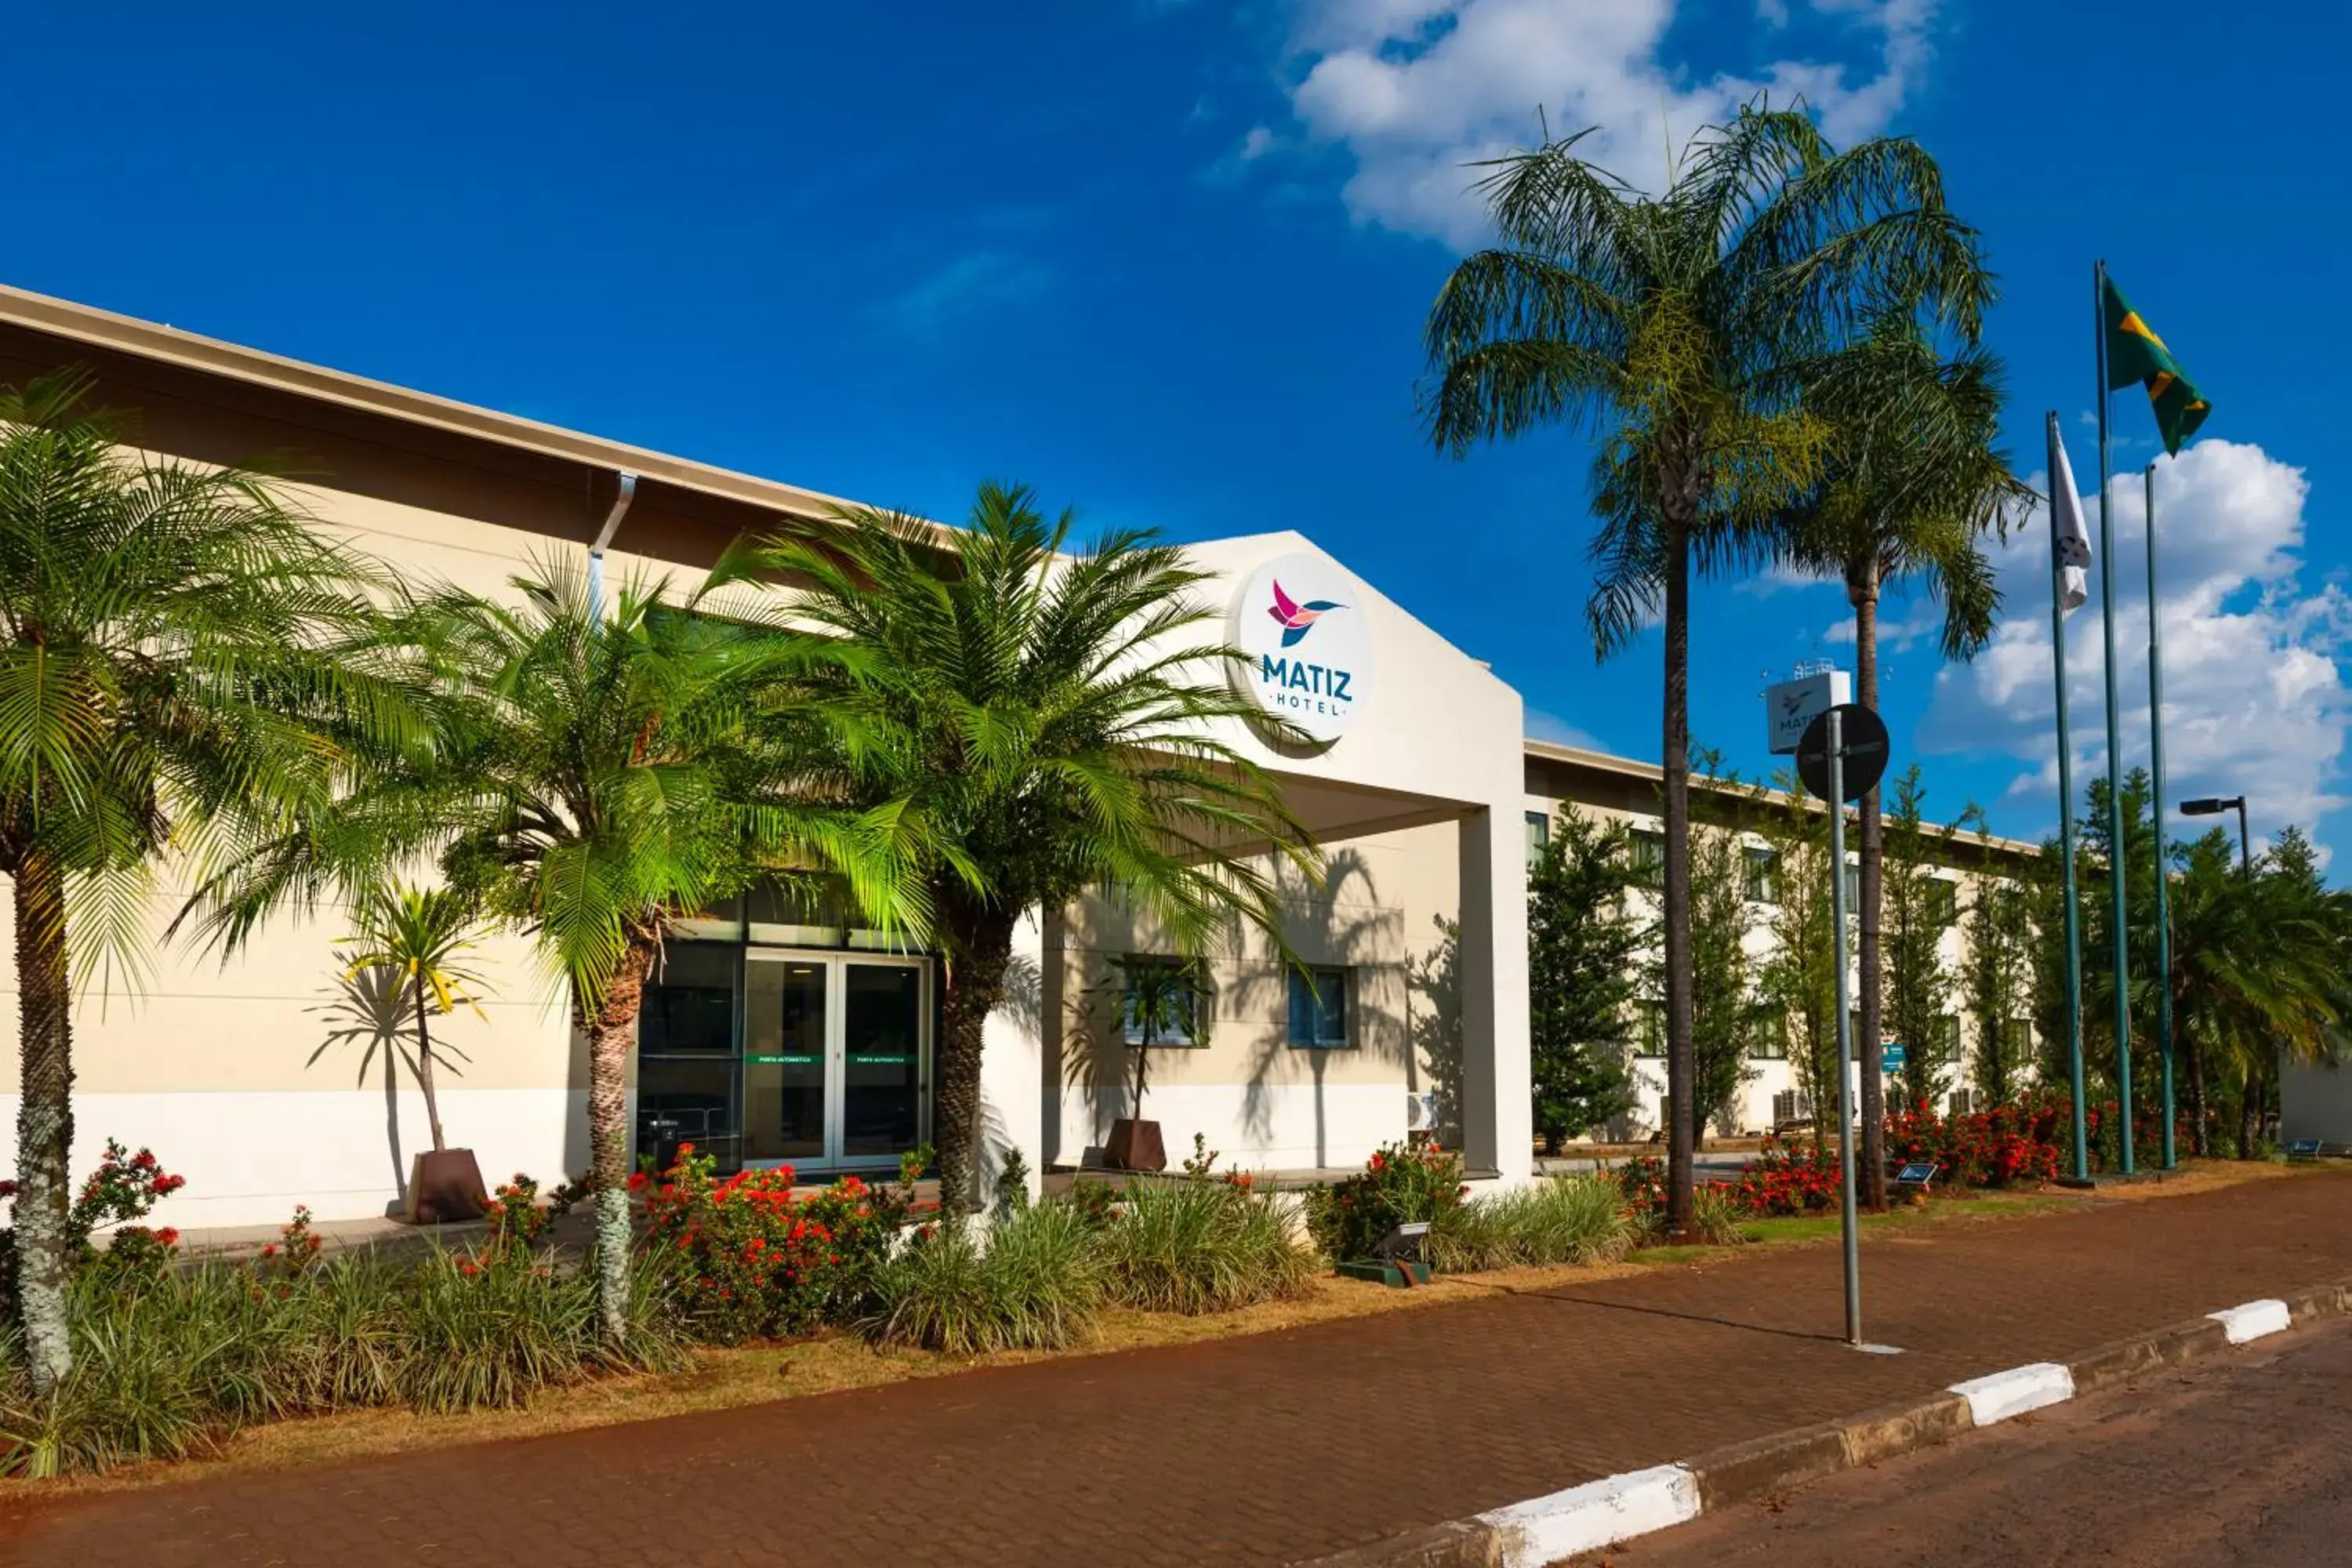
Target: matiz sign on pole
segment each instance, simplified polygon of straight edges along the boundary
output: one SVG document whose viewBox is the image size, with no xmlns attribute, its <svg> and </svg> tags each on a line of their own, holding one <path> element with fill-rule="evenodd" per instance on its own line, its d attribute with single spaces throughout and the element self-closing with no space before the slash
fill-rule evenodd
<svg viewBox="0 0 2352 1568">
<path fill-rule="evenodd" d="M 1794 753 L 1811 721 L 1831 708 L 1852 701 L 1851 678 L 1847 671 L 1832 669 L 1805 674 L 1766 688 L 1769 751 L 1773 754 Z"/>
</svg>

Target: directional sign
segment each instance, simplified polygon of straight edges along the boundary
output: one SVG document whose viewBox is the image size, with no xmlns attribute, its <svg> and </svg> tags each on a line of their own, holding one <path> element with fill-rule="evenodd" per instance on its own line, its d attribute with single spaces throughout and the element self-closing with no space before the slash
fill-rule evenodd
<svg viewBox="0 0 2352 1568">
<path fill-rule="evenodd" d="M 1902 1070 L 1907 1062 L 1907 1050 L 1902 1043 L 1888 1043 L 1883 1047 L 1882 1058 L 1884 1070 L 1889 1073 Z"/>
<path fill-rule="evenodd" d="M 1807 729 L 1796 752 L 1798 773 L 1807 790 L 1825 801 L 1829 795 L 1827 723 L 1832 711 L 1839 716 L 1843 735 L 1843 788 L 1844 800 L 1856 803 L 1876 786 L 1887 765 L 1889 755 L 1889 732 L 1875 713 L 1857 704 L 1844 702 L 1815 718 Z"/>
</svg>

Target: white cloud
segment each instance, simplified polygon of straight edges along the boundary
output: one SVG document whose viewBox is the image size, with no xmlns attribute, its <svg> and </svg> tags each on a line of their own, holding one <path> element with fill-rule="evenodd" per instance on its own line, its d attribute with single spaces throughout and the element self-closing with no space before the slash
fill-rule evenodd
<svg viewBox="0 0 2352 1568">
<path fill-rule="evenodd" d="M 2206 439 L 2157 468 L 2168 796 L 2245 793 L 2260 828 L 2314 822 L 2342 805 L 2342 757 L 2352 706 L 2341 659 L 2352 649 L 2352 600 L 2336 582 L 2306 584 L 2302 574 L 2307 483 L 2302 471 L 2250 445 Z M 2008 795 L 2054 815 L 2056 773 L 2047 517 L 2038 509 L 1995 554 L 2005 608 L 1995 639 L 1974 664 L 1940 670 L 1918 737 L 1923 751 L 2004 754 L 2025 764 Z M 2100 571 L 2116 572 L 2117 663 L 2125 765 L 2148 760 L 2147 605 L 2142 479 L 2129 470 L 2114 481 L 2116 558 L 2096 563 L 2091 604 L 2067 619 L 2068 685 L 2078 792 L 2105 769 Z M 2096 495 L 2083 501 L 2095 533 Z"/>
<path fill-rule="evenodd" d="M 1530 708 L 1524 714 L 1524 726 L 1528 736 L 1534 740 L 1591 751 L 1605 752 L 1609 749 L 1589 731 L 1547 710 Z"/>
<path fill-rule="evenodd" d="M 959 257 L 924 276 L 889 302 L 889 313 L 902 331 L 919 339 L 935 339 L 952 325 L 967 318 L 1030 301 L 1044 291 L 1050 279 L 1045 268 L 1018 256 L 994 249 L 981 249 Z"/>
<path fill-rule="evenodd" d="M 1633 182 L 1665 179 L 1668 140 L 1678 143 L 1764 90 L 1781 101 L 1801 93 L 1832 139 L 1844 142 L 1885 129 L 1926 63 L 1936 0 L 1808 0 L 1815 16 L 1861 41 L 1871 59 L 1855 80 L 1845 63 L 1816 59 L 1777 59 L 1749 73 L 1722 72 L 1702 79 L 1660 58 L 1676 0 L 1303 0 L 1291 43 L 1297 65 L 1290 106 L 1308 140 L 1344 148 L 1355 161 L 1343 197 L 1356 219 L 1473 247 L 1486 233 L 1485 213 L 1467 188 L 1478 176 L 1469 165 L 1538 142 L 1539 107 L 1555 134 L 1591 125 L 1597 132 L 1587 145 L 1595 161 Z M 1754 26 L 1759 38 L 1780 33 L 1789 7 L 1766 0 Z"/>
</svg>

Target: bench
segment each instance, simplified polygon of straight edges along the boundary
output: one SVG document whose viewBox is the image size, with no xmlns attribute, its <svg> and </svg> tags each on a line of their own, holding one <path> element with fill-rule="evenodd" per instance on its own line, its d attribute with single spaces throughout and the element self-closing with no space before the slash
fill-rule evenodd
<svg viewBox="0 0 2352 1568">
<path fill-rule="evenodd" d="M 2286 1153 L 2290 1162 L 2319 1159 L 2324 1146 L 2322 1139 L 2296 1139 L 2288 1144 Z"/>
</svg>

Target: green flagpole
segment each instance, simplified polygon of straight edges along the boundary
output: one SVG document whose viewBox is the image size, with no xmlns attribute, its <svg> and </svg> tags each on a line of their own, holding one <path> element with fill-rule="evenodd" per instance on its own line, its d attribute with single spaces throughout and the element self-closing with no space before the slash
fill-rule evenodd
<svg viewBox="0 0 2352 1568">
<path fill-rule="evenodd" d="M 2143 470 L 2148 588 L 2152 809 L 2155 857 L 2154 910 L 2156 928 L 2157 1014 L 2161 1089 L 2161 1158 L 2164 1170 L 2177 1169 L 2174 1039 L 2170 994 L 2165 774 L 2162 734 L 2163 710 L 2154 479 L 2155 463 L 2151 460 Z"/>
<path fill-rule="evenodd" d="M 2110 472 L 2108 365 L 2105 313 L 2105 275 L 2103 258 L 2095 264 L 2094 313 L 2098 389 L 2099 548 L 2104 566 L 2101 572 L 2108 774 L 2110 786 L 2109 818 L 2113 1010 L 2118 1091 L 2120 1171 L 2126 1176 L 2135 1173 L 2128 995 L 2128 939 L 2121 740 L 2115 628 L 2115 581 Z"/>
<path fill-rule="evenodd" d="M 2085 1080 L 2081 1010 L 2081 962 L 2070 724 L 2066 667 L 2064 573 L 2058 531 L 2057 488 L 2062 471 L 2059 414 L 2053 409 L 2047 414 L 2048 471 L 2052 494 L 2049 506 L 2052 543 L 2053 628 L 2061 823 L 2060 846 L 2065 973 L 2064 997 L 2066 1037 L 2071 1078 L 2073 1177 L 2077 1183 L 2088 1183 L 2085 1122 Z"/>
</svg>

